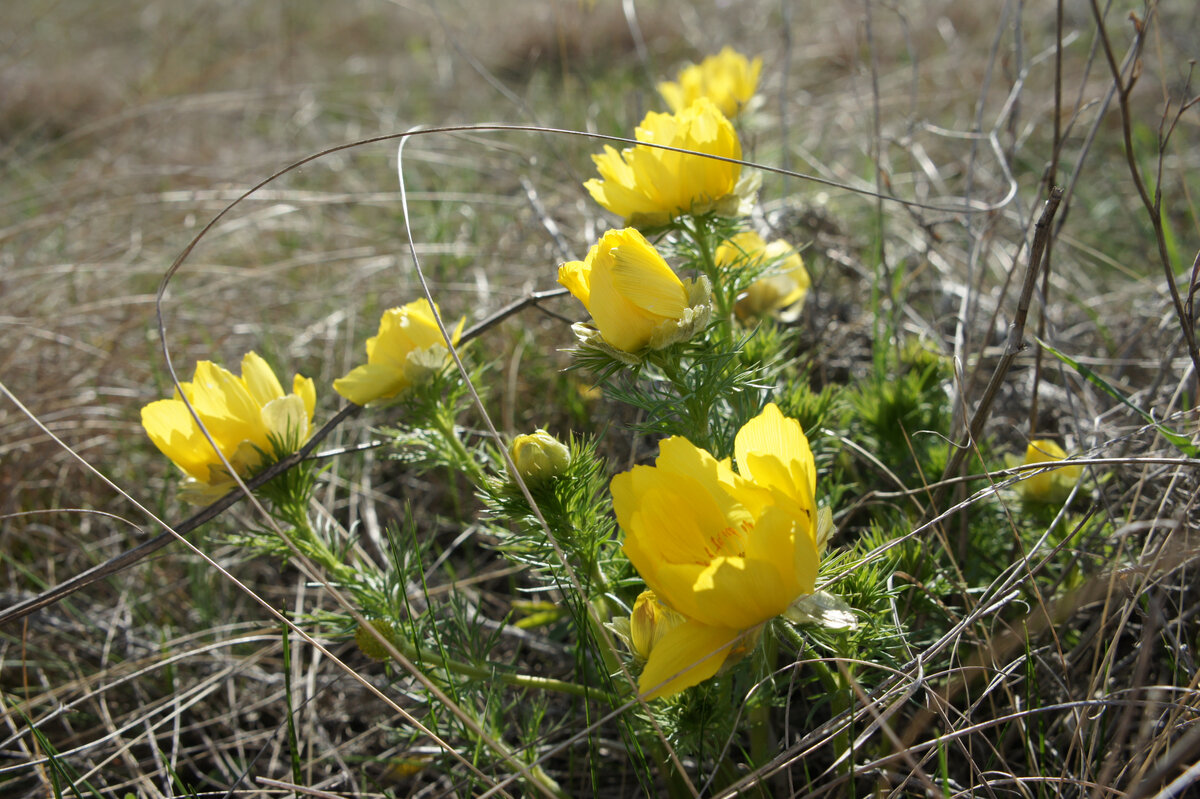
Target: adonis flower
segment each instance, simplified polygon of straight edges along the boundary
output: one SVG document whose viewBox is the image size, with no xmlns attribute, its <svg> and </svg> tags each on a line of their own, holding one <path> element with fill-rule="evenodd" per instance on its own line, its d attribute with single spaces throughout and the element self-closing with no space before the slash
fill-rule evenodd
<svg viewBox="0 0 1200 799">
<path fill-rule="evenodd" d="M 689 65 L 680 72 L 677 81 L 660 83 L 657 88 L 672 111 L 679 112 L 701 97 L 709 99 L 727 116 L 734 116 L 750 101 L 756 90 L 762 67 L 762 58 L 756 57 L 752 61 L 727 46 L 716 55 L 707 57 L 698 65 Z"/>
<path fill-rule="evenodd" d="M 737 215 L 744 198 L 755 191 L 754 180 L 741 180 L 741 165 L 652 147 L 637 146 L 619 151 L 606 145 L 604 153 L 592 156 L 601 178 L 585 181 L 585 187 L 600 205 L 635 226 L 654 226 L 667 224 L 675 217 L 686 214 L 696 215 L 714 211 L 723 215 Z M 735 159 L 742 157 L 740 141 L 730 122 L 710 100 L 703 98 L 676 114 L 649 112 L 635 131 L 636 141 L 663 145 Z"/>
<path fill-rule="evenodd" d="M 634 228 L 607 231 L 596 245 L 592 246 L 584 260 L 565 263 L 559 267 L 558 281 L 580 300 L 592 316 L 600 337 L 612 348 L 622 353 L 635 353 L 647 347 L 658 349 L 690 337 L 707 323 L 710 313 L 710 286 L 704 277 L 694 281 L 682 281 L 645 237 Z M 577 334 L 589 344 L 595 335 L 590 328 L 576 329 Z"/>
<path fill-rule="evenodd" d="M 814 592 L 824 535 L 815 500 L 815 464 L 799 422 L 785 417 L 773 403 L 739 430 L 735 440 L 736 473 L 727 458 L 719 461 L 680 436 L 663 440 L 654 466 L 638 466 L 613 478 L 611 489 L 617 518 L 626 535 L 624 551 L 658 601 L 684 619 L 656 638 L 638 687 L 649 698 L 671 695 L 713 676 L 732 653 L 745 651 L 747 638 L 763 623 L 785 612 L 794 602 Z"/>
<path fill-rule="evenodd" d="M 1065 500 L 1078 481 L 1082 473 L 1082 467 L 1078 465 L 1065 465 L 1055 469 L 1047 469 L 1024 478 L 1017 484 L 1017 489 L 1024 498 L 1035 502 L 1050 503 L 1060 503 Z M 1066 459 L 1067 453 L 1054 441 L 1046 439 L 1029 441 L 1023 464 L 1048 464 Z"/>
<path fill-rule="evenodd" d="M 401 307 L 391 308 L 383 313 L 377 335 L 366 341 L 367 364 L 358 366 L 346 375 L 334 381 L 333 386 L 336 392 L 357 405 L 365 405 L 377 400 L 392 398 L 445 366 L 449 357 L 449 352 L 435 318 L 434 311 L 427 299 L 420 299 Z M 458 323 L 451 336 L 452 343 L 457 345 L 465 322 L 464 317 Z"/>
<path fill-rule="evenodd" d="M 728 268 L 746 264 L 760 263 L 766 266 L 765 273 L 751 284 L 735 304 L 735 312 L 742 319 L 760 316 L 791 308 L 790 316 L 797 317 L 812 283 L 800 254 L 784 240 L 775 240 L 767 244 L 757 232 L 748 231 L 737 234 L 717 247 L 714 257 L 717 265 Z"/>
<path fill-rule="evenodd" d="M 292 393 L 285 394 L 271 367 L 257 353 L 249 352 L 242 359 L 242 375 L 238 376 L 209 361 L 198 362 L 192 381 L 180 383 L 180 393 L 188 400 L 219 450 L 239 476 L 246 477 L 267 463 L 296 451 L 311 437 L 316 388 L 310 378 L 294 375 Z M 154 444 L 195 482 L 188 493 L 198 500 L 230 489 L 235 481 L 178 393 L 174 399 L 155 401 L 142 408 L 142 425 Z"/>
</svg>

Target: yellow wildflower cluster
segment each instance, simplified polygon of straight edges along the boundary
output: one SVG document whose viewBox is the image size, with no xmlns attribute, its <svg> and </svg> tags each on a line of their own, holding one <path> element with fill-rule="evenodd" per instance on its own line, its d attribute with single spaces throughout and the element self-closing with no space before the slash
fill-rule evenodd
<svg viewBox="0 0 1200 799">
<path fill-rule="evenodd" d="M 741 111 L 754 95 L 762 65 L 727 48 L 658 87 L 673 113 L 649 112 L 635 131 L 636 146 L 592 156 L 600 176 L 584 184 L 596 201 L 628 224 L 605 232 L 582 259 L 561 264 L 557 278 L 591 315 L 591 324 L 574 326 L 584 344 L 627 364 L 651 358 L 664 377 L 670 370 L 661 351 L 703 333 L 719 306 L 722 324 L 801 307 L 811 283 L 802 259 L 790 245 L 712 221 L 710 217 L 742 215 L 755 187 L 742 171 L 740 139 L 728 117 Z M 719 459 L 678 434 L 661 441 L 655 465 L 638 465 L 612 479 L 611 494 L 627 557 L 646 583 L 624 627 L 632 650 L 645 663 L 638 688 L 647 699 L 670 695 L 709 678 L 752 647 L 762 625 L 813 596 L 830 515 L 816 507 L 816 466 L 801 425 L 770 404 L 736 433 L 733 459 Z M 207 494 L 228 490 L 235 474 L 246 477 L 298 449 L 313 435 L 314 381 L 297 374 L 287 395 L 264 359 L 251 352 L 243 358 L 241 377 L 204 360 L 174 398 L 148 404 L 141 417 L 152 441 Z M 366 360 L 332 383 L 335 392 L 363 407 L 399 397 L 448 366 L 451 348 L 460 343 L 465 319 L 449 330 L 441 325 L 437 307 L 424 298 L 383 312 L 376 335 L 366 341 Z M 516 437 L 508 450 L 516 477 L 547 486 L 570 471 L 572 451 L 546 431 Z M 682 279 L 637 227 L 658 227 L 693 239 L 700 276 Z M 714 307 L 714 281 L 727 281 Z M 730 276 L 755 274 L 748 286 Z"/>
<path fill-rule="evenodd" d="M 281 458 L 298 450 L 311 436 L 316 397 L 314 381 L 296 374 L 292 393 L 285 395 L 271 367 L 257 353 L 249 352 L 243 357 L 241 377 L 209 361 L 198 362 L 192 382 L 181 383 L 175 398 L 150 403 L 142 409 L 142 424 L 152 442 L 188 476 L 184 497 L 204 502 L 232 488 L 235 482 L 224 461 L 243 479 Z M 352 402 L 363 405 L 394 397 L 446 365 L 449 354 L 427 299 L 384 312 L 377 335 L 367 341 L 367 362 L 333 383 L 334 390 Z M 458 342 L 464 322 L 461 318 L 452 334 L 452 343 Z"/>
</svg>

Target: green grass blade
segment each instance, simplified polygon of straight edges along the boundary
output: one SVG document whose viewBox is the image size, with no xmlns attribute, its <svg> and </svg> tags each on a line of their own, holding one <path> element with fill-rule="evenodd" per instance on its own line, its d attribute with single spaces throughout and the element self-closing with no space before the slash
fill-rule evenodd
<svg viewBox="0 0 1200 799">
<path fill-rule="evenodd" d="M 1140 408 L 1113 386 L 1089 368 L 1035 336 L 1041 346 L 1056 357 L 1074 369 L 1089 382 L 1129 408 L 1140 416 L 1174 446 L 1189 457 L 1196 457 L 1198 450 L 1188 437 L 1170 429 L 1156 420 L 1148 413 Z"/>
</svg>

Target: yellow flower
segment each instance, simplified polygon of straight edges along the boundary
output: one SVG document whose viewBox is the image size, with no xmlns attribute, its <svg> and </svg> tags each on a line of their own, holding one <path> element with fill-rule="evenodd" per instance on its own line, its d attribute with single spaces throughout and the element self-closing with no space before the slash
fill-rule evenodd
<svg viewBox="0 0 1200 799">
<path fill-rule="evenodd" d="M 526 482 L 531 484 L 540 482 L 561 474 L 565 471 L 570 461 L 570 452 L 567 446 L 543 429 L 538 429 L 535 433 L 517 436 L 510 445 L 509 453 L 517 471 Z"/>
<path fill-rule="evenodd" d="M 297 450 L 311 437 L 316 388 L 310 378 L 294 375 L 292 393 L 286 395 L 270 366 L 253 351 L 242 359 L 242 376 L 237 376 L 210 361 L 198 362 L 192 381 L 179 384 L 182 394 L 190 402 L 220 451 L 241 477 L 249 476 L 269 460 L 280 458 Z M 190 495 L 199 500 L 226 491 L 233 486 L 233 480 L 178 393 L 174 399 L 155 401 L 143 407 L 141 414 L 143 427 L 155 445 L 194 481 Z"/>
<path fill-rule="evenodd" d="M 606 145 L 604 153 L 592 156 L 601 179 L 587 180 L 584 185 L 595 200 L 606 209 L 626 219 L 626 224 L 640 226 L 663 225 L 682 214 L 700 214 L 712 211 L 725 215 L 737 215 L 744 195 L 753 194 L 753 181 L 740 181 L 741 165 L 642 145 L 619 151 Z M 741 145 L 731 123 L 711 101 L 703 98 L 677 114 L 649 112 L 635 131 L 636 141 L 664 145 L 741 160 Z"/>
<path fill-rule="evenodd" d="M 637 597 L 629 621 L 629 641 L 636 655 L 643 660 L 648 659 L 653 649 L 666 634 L 685 621 L 683 617 L 660 603 L 652 590 L 645 590 Z"/>
<path fill-rule="evenodd" d="M 709 312 L 709 284 L 704 280 L 682 282 L 654 247 L 635 228 L 608 230 L 583 260 L 561 264 L 557 278 L 589 311 L 604 342 L 622 353 L 635 353 L 648 346 L 657 349 L 690 337 L 707 323 Z M 577 330 L 586 343 L 591 343 L 587 329 Z"/>
<path fill-rule="evenodd" d="M 391 308 L 383 313 L 377 335 L 366 341 L 367 362 L 332 383 L 336 392 L 357 405 L 365 405 L 377 400 L 391 398 L 445 366 L 449 353 L 428 300 L 420 299 L 401 307 Z M 451 335 L 452 342 L 457 346 L 465 321 L 463 317 Z"/>
<path fill-rule="evenodd" d="M 738 317 L 743 319 L 760 316 L 794 306 L 789 317 L 797 317 L 812 283 L 800 254 L 786 241 L 776 240 L 767 244 L 757 232 L 749 231 L 735 235 L 717 247 L 714 258 L 718 266 L 731 267 L 745 265 L 766 266 L 765 273 L 752 283 L 734 305 Z"/>
<path fill-rule="evenodd" d="M 1078 481 L 1082 473 L 1082 467 L 1078 465 L 1070 465 L 1031 474 L 1020 481 L 1016 487 L 1025 499 L 1037 502 L 1050 503 L 1059 503 L 1065 500 Z M 1056 462 L 1066 459 L 1067 455 L 1063 449 L 1051 439 L 1032 440 L 1028 445 L 1023 463 L 1027 465 Z"/>
<path fill-rule="evenodd" d="M 794 601 L 814 591 L 822 546 L 815 500 L 815 464 L 800 425 L 771 404 L 739 430 L 735 440 L 736 473 L 727 459 L 719 461 L 680 436 L 663 440 L 655 466 L 639 466 L 614 478 L 611 488 L 617 518 L 626 535 L 624 551 L 658 601 L 685 618 L 654 644 L 638 686 L 648 699 L 673 694 L 713 676 L 732 653 L 748 648 L 747 641 L 761 624 L 784 612 Z"/>
<path fill-rule="evenodd" d="M 756 90 L 762 67 L 762 59 L 757 57 L 750 61 L 743 55 L 726 46 L 717 55 L 707 57 L 698 65 L 689 65 L 680 72 L 677 82 L 663 82 L 656 87 L 672 111 L 678 112 L 688 107 L 697 99 L 703 97 L 712 101 L 727 116 L 734 116 L 750 101 Z"/>
</svg>

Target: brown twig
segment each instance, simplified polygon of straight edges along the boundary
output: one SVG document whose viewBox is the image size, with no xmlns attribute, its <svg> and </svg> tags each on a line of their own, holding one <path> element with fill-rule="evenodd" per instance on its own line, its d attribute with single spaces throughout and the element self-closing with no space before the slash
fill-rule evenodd
<svg viewBox="0 0 1200 799">
<path fill-rule="evenodd" d="M 1033 293 L 1051 232 L 1051 225 L 1063 194 L 1062 187 L 1052 186 L 1043 210 L 1035 226 L 1035 233 L 1015 316 L 1009 330 L 1003 353 L 976 409 L 972 416 L 964 439 L 956 445 L 942 476 L 943 481 L 956 473 L 971 450 L 972 443 L 978 440 L 993 403 L 1006 376 L 1017 356 L 1022 350 L 1025 325 Z M 938 508 L 947 484 L 943 482 L 933 496 L 933 507 Z"/>
<path fill-rule="evenodd" d="M 1096 0 L 1092 0 L 1091 5 L 1097 26 L 1098 35 L 1114 81 L 1120 110 L 1125 156 L 1132 180 L 1152 225 L 1159 257 L 1176 314 L 1181 326 L 1181 331 L 1196 373 L 1200 376 L 1200 352 L 1194 328 L 1179 291 L 1167 244 L 1162 217 L 1161 173 L 1151 197 L 1136 158 L 1132 137 L 1132 113 L 1130 107 L 1130 95 L 1141 73 L 1140 53 L 1147 24 L 1134 14 L 1130 15 L 1135 34 L 1131 47 L 1132 65 L 1128 79 L 1124 77 L 1122 68 L 1117 62 L 1103 17 Z M 1159 168 L 1161 172 L 1162 158 L 1175 124 L 1165 131 L 1166 109 L 1159 133 Z M 1174 122 L 1193 104 L 1194 100 L 1181 105 Z"/>
</svg>

